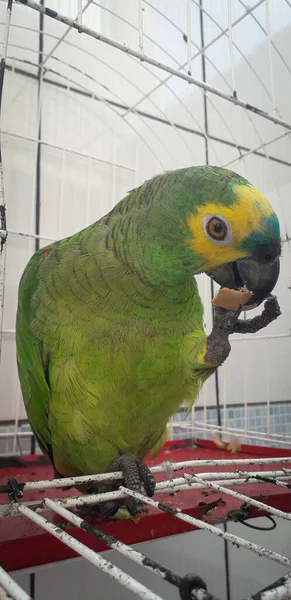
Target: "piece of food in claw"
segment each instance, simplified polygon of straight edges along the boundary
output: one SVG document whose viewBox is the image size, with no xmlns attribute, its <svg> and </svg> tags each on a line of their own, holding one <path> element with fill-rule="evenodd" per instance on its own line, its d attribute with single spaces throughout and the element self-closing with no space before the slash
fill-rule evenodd
<svg viewBox="0 0 291 600">
<path fill-rule="evenodd" d="M 240 290 L 236 290 L 227 288 L 221 288 L 214 297 L 211 302 L 216 306 L 223 308 L 227 310 L 237 310 L 242 305 L 242 310 L 246 310 L 250 307 L 243 307 L 252 297 L 253 293 L 246 288 L 241 288 Z"/>
</svg>

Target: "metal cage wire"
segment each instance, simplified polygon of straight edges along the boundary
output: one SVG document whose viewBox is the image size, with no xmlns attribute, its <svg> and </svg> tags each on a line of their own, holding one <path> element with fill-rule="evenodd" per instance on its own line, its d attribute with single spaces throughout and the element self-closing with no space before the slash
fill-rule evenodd
<svg viewBox="0 0 291 600">
<path fill-rule="evenodd" d="M 186 55 L 183 64 L 164 48 L 165 61 L 157 60 L 154 55 L 145 52 L 145 46 L 149 41 L 159 46 L 158 40 L 150 40 L 144 28 L 144 6 L 150 7 L 175 29 L 180 27 L 147 0 L 140 0 L 136 3 L 137 21 L 138 49 L 101 33 L 85 24 L 84 16 L 91 5 L 109 12 L 109 8 L 102 7 L 98 2 L 77 0 L 74 7 L 75 18 L 55 11 L 51 3 L 38 3 L 31 0 L 15 0 L 14 4 L 24 4 L 26 10 L 35 11 L 54 22 L 61 23 L 67 27 L 59 37 L 50 31 L 45 33 L 53 45 L 47 53 L 37 50 L 35 60 L 8 55 L 8 48 L 17 51 L 17 44 L 7 45 L 11 24 L 12 0 L 8 0 L 1 65 L 1 99 L 2 95 L 5 66 L 12 74 L 27 66 L 38 67 L 37 81 L 39 86 L 35 137 L 7 130 L 1 130 L 1 140 L 14 138 L 35 143 L 37 161 L 41 147 L 53 148 L 61 152 L 63 173 L 68 155 L 80 156 L 88 161 L 88 181 L 92 176 L 92 162 L 112 166 L 112 206 L 116 201 L 115 192 L 117 171 L 128 171 L 136 179 L 137 167 L 62 145 L 43 139 L 40 128 L 44 85 L 60 85 L 69 95 L 73 90 L 99 102 L 120 119 L 127 122 L 127 126 L 150 151 L 160 168 L 164 169 L 164 159 L 153 149 L 134 121 L 129 120 L 133 116 L 141 120 L 157 144 L 162 144 L 163 150 L 169 161 L 174 161 L 171 151 L 161 141 L 153 123 L 165 123 L 171 127 L 192 156 L 192 148 L 183 136 L 185 129 L 205 141 L 206 154 L 211 146 L 215 156 L 217 137 L 210 132 L 206 121 L 202 127 L 184 102 L 171 87 L 171 77 L 201 89 L 207 101 L 219 115 L 229 135 L 225 143 L 236 150 L 238 157 L 224 162 L 226 167 L 238 160 L 242 162 L 249 156 L 265 158 L 275 183 L 274 165 L 280 162 L 290 168 L 291 163 L 269 152 L 269 147 L 281 140 L 290 141 L 291 124 L 280 115 L 274 79 L 274 55 L 278 56 L 290 75 L 291 69 L 272 38 L 269 0 L 260 0 L 250 7 L 238 0 L 244 11 L 235 19 L 232 13 L 232 1 L 228 0 L 228 25 L 224 29 L 200 2 L 185 0 L 185 28 L 179 31 L 186 37 Z M 135 83 L 129 81 L 142 96 L 131 105 L 124 105 L 120 96 L 114 92 L 109 100 L 100 95 L 101 85 L 84 67 L 82 83 L 78 78 L 81 69 L 66 59 L 53 56 L 63 43 L 70 49 L 77 48 L 68 35 L 72 29 L 137 60 L 147 72 L 153 67 L 158 81 L 148 92 L 142 92 Z M 239 52 L 254 72 L 253 67 L 234 40 L 233 30 L 248 17 L 255 21 L 266 36 L 268 48 L 270 91 L 260 79 L 270 101 L 272 110 L 268 112 L 239 97 L 234 51 Z M 48 508 L 62 516 L 76 527 L 91 527 L 68 509 L 84 504 L 94 504 L 109 497 L 106 493 L 104 499 L 97 495 L 75 499 L 67 498 L 65 508 L 61 501 L 44 498 L 38 506 L 15 502 L 1 509 L 1 514 L 22 514 L 38 524 L 126 586 L 142 598 L 157 599 L 158 596 L 118 569 L 63 531 L 59 530 L 35 511 Z M 206 473 L 195 477 L 185 471 L 181 477 L 158 484 L 157 489 L 166 493 L 174 490 L 209 488 L 234 497 L 266 511 L 271 515 L 290 521 L 290 515 L 229 488 L 248 480 L 253 486 L 260 485 L 259 472 L 219 472 L 214 475 Z M 247 420 L 247 392 L 244 399 L 245 419 L 243 428 L 234 427 L 218 418 L 216 423 L 207 423 L 206 412 L 207 402 L 204 397 L 203 420 L 197 419 L 193 408 L 190 421 L 179 421 L 174 418 L 169 424 L 170 431 L 187 431 L 192 436 L 198 432 L 236 435 L 249 441 L 255 440 L 262 444 L 290 446 L 291 434 L 272 433 L 270 429 L 270 396 L 267 388 L 267 426 L 264 432 L 249 430 Z M 193 75 L 193 60 L 198 57 L 206 58 L 219 74 L 223 83 L 229 87 L 229 83 L 207 54 L 207 50 L 217 41 L 224 38 L 228 41 L 231 79 L 229 92 L 207 83 L 205 77 L 198 78 Z M 0 288 L 1 324 L 3 319 L 5 256 L 5 241 L 8 233 L 14 236 L 27 238 L 37 244 L 58 239 L 61 235 L 47 237 L 38 230 L 25 231 L 6 228 L 3 171 L 1 159 L 0 182 L 1 249 Z M 259 140 L 253 148 L 239 145 L 216 102 L 216 98 L 244 110 Z M 220 530 L 176 509 L 172 509 L 173 516 L 278 562 L 290 567 L 290 559 Z M 190 127 L 178 124 L 156 103 L 155 93 L 162 86 L 182 105 L 194 125 Z M 199 8 L 201 18 L 212 19 L 218 30 L 217 36 L 198 47 L 192 38 L 191 13 L 192 4 Z M 290 573 L 275 583 L 271 591 L 261 592 L 260 600 L 289 597 L 290 589 Z M 145 566 L 145 556 L 116 540 L 107 538 L 106 543 L 136 562 Z M 30 598 L 0 569 L 0 583 L 7 593 L 16 598 Z M 18 439 L 31 437 L 30 431 L 20 431 L 17 415 L 13 432 L 0 433 L 0 438 L 13 439 L 13 452 L 16 453 Z M 271 469 L 264 474 L 282 487 L 289 486 L 290 470 Z M 283 133 L 276 132 L 266 140 L 257 125 L 258 118 L 283 128 Z M 290 332 L 246 339 L 256 341 L 289 338 Z M 158 116 L 146 114 L 138 107 L 146 100 L 159 112 Z M 64 486 L 65 480 L 38 482 L 39 489 Z M 139 496 L 121 485 L 113 497 Z M 192 598 L 212 598 L 210 593 L 198 587 L 192 593 Z M 146 565 L 165 579 L 169 571 L 160 565 Z M 169 507 L 151 499 L 143 498 L 144 502 L 170 513 Z M 244 465 L 243 461 L 218 461 L 216 466 L 225 465 L 233 466 Z M 262 7 L 265 11 L 265 28 L 258 18 L 256 10 Z M 16 331 L 1 327 L 0 349 L 2 334 L 13 336 Z M 182 579 L 172 573 L 172 583 L 179 587 Z M 88 192 L 86 210 L 87 222 L 90 214 L 90 193 Z M 174 465 L 172 470 L 189 468 L 192 464 Z M 63 217 L 62 192 L 59 213 L 59 223 Z M 226 393 L 224 394 L 223 413 L 227 413 Z M 70 77 L 62 71 L 64 65 L 69 67 Z M 276 461 L 289 465 L 290 457 Z M 99 536 L 103 533 L 91 528 L 91 534 Z M 16 24 L 12 26 L 31 30 L 29 26 Z M 33 190 L 39 185 L 36 172 Z M 102 478 L 108 481 L 108 475 L 96 476 L 95 480 Z M 223 386 L 226 386 L 226 370 L 223 374 Z M 287 228 L 284 242 L 289 246 Z M 82 49 L 88 59 L 91 51 Z M 116 73 L 114 66 L 109 65 L 111 72 Z M 111 475 L 118 480 L 121 473 Z M 115 127 L 107 123 L 106 127 L 111 130 Z M 37 486 L 27 483 L 26 489 Z M 122 74 L 124 81 L 128 80 L 128 75 Z M 277 460 L 269 459 L 271 465 Z"/>
<path fill-rule="evenodd" d="M 128 559 L 148 569 L 178 588 L 181 598 L 210 600 L 214 598 L 204 582 L 196 576 L 180 577 L 170 570 L 114 537 L 106 533 L 71 511 L 75 508 L 95 505 L 113 498 L 135 497 L 177 519 L 217 536 L 286 567 L 291 567 L 291 559 L 238 536 L 219 529 L 218 527 L 189 515 L 165 502 L 146 497 L 130 490 L 121 485 L 118 491 L 92 495 L 85 497 L 52 499 L 47 497 L 37 502 L 19 502 L 19 496 L 29 490 L 46 490 L 89 481 L 106 481 L 121 480 L 122 472 L 107 474 L 47 481 L 27 482 L 19 486 L 15 480 L 9 493 L 11 503 L 1 507 L 0 517 L 16 516 L 20 514 L 34 522 L 91 563 L 115 579 L 123 586 L 135 593 L 137 597 L 153 600 L 162 598 L 100 556 L 90 548 L 66 532 L 62 524 L 55 525 L 48 519 L 43 517 L 40 513 L 49 509 L 69 523 L 104 542 L 108 547 L 122 554 Z M 169 470 L 173 471 L 183 470 L 183 476 L 161 482 L 157 489 L 157 494 L 176 493 L 184 489 L 213 489 L 243 501 L 249 506 L 255 506 L 271 516 L 291 521 L 290 514 L 246 495 L 228 488 L 239 485 L 259 485 L 262 480 L 287 488 L 291 488 L 291 457 L 286 457 L 261 459 L 201 460 L 170 464 L 165 463 L 152 468 L 153 473 L 163 472 L 166 476 Z M 264 600 L 270 598 L 288 598 L 290 591 L 290 573 L 271 586 L 273 591 L 263 592 L 255 597 Z M 25 592 L 21 592 L 18 587 L 2 569 L 0 573 L 0 582 L 4 590 L 11 594 L 12 598 L 30 598 Z M 204 466 L 238 468 L 238 470 L 207 472 L 194 475 L 189 473 L 189 469 Z M 263 466 L 269 470 L 269 465 L 274 467 L 270 470 L 256 471 L 248 469 Z M 187 583 L 192 582 L 186 593 Z"/>
<path fill-rule="evenodd" d="M 277 117 L 279 110 L 275 107 L 272 53 L 276 53 L 290 73 L 290 69 L 280 51 L 271 37 L 270 20 L 270 7 L 268 2 L 265 3 L 266 21 L 266 29 L 256 16 L 256 10 L 263 6 L 263 0 L 257 2 L 251 7 L 245 7 L 244 3 L 239 1 L 246 11 L 232 21 L 231 3 L 229 3 L 228 18 L 228 26 L 225 30 L 206 9 L 196 1 L 192 0 L 192 4 L 201 9 L 201 15 L 211 19 L 215 23 L 220 33 L 201 48 L 195 44 L 190 35 L 187 36 L 187 61 L 177 68 L 168 67 L 168 65 L 155 60 L 144 52 L 144 42 L 148 37 L 143 30 L 143 6 L 149 6 L 158 14 L 162 14 L 157 7 L 153 6 L 148 2 L 138 4 L 138 23 L 136 27 L 139 38 L 139 51 L 129 47 L 90 29 L 80 22 L 80 5 L 78 5 L 78 17 L 75 21 L 35 2 L 17 2 L 27 6 L 45 16 L 45 11 L 52 20 L 56 20 L 68 25 L 63 35 L 59 38 L 50 32 L 45 32 L 45 36 L 52 39 L 53 45 L 47 55 L 42 48 L 42 56 L 39 74 L 41 84 L 39 88 L 39 99 L 36 128 L 39 133 L 39 125 L 41 110 L 43 85 L 49 73 L 59 74 L 66 83 L 68 93 L 74 84 L 74 80 L 47 66 L 49 59 L 55 58 L 54 54 L 61 44 L 67 44 L 72 49 L 78 47 L 68 39 L 68 35 L 73 28 L 118 49 L 123 53 L 142 60 L 143 70 L 149 65 L 153 65 L 156 71 L 163 70 L 171 74 L 152 89 L 150 93 L 143 94 L 139 101 L 130 107 L 125 107 L 125 111 L 121 117 L 124 121 L 130 114 L 138 115 L 140 119 L 146 120 L 138 111 L 138 106 L 145 98 L 149 99 L 153 107 L 157 108 L 157 104 L 152 98 L 155 91 L 162 86 L 170 90 L 168 82 L 171 76 L 180 77 L 192 85 L 201 87 L 207 94 L 207 100 L 220 115 L 223 123 L 227 125 L 221 112 L 213 103 L 213 96 L 218 95 L 232 104 L 239 106 L 264 119 L 286 126 L 284 133 L 275 136 L 269 140 L 263 140 L 253 120 L 252 124 L 261 142 L 259 146 L 247 149 L 239 145 L 228 127 L 228 131 L 233 141 L 231 143 L 237 149 L 241 162 L 246 156 L 253 155 L 264 156 L 272 168 L 272 161 L 279 160 L 274 156 L 269 155 L 267 148 L 273 143 L 284 138 L 289 139 L 288 123 Z M 228 38 L 232 88 L 235 84 L 235 74 L 234 49 L 238 52 L 247 63 L 254 70 L 248 59 L 233 39 L 233 29 L 245 20 L 248 16 L 258 23 L 267 38 L 271 87 L 270 93 L 261 78 L 257 76 L 269 97 L 273 108 L 273 115 L 256 108 L 249 103 L 240 101 L 236 91 L 232 89 L 232 94 L 226 94 L 203 81 L 199 81 L 190 74 L 190 61 L 200 56 L 207 59 L 223 79 L 227 83 L 221 72 L 205 52 L 218 40 L 224 37 Z M 197 418 L 196 408 L 192 409 L 191 422 L 187 421 L 180 423 L 174 419 L 169 424 L 170 434 L 175 436 L 175 431 L 180 431 L 189 435 L 202 431 L 205 436 L 209 436 L 209 432 L 214 433 L 234 435 L 239 434 L 246 439 L 283 445 L 290 445 L 291 437 L 270 431 L 270 404 L 267 397 L 267 410 L 268 426 L 266 432 L 254 432 L 247 427 L 247 397 L 244 398 L 245 428 L 232 427 L 221 422 L 221 416 L 216 424 L 209 425 L 206 420 L 206 405 L 204 397 L 204 411 L 201 419 Z M 62 172 L 64 167 L 68 154 L 82 156 L 88 160 L 88 181 L 90 181 L 92 160 L 102 163 L 112 164 L 114 170 L 112 195 L 114 204 L 116 200 L 114 193 L 114 182 L 116 169 L 124 169 L 136 174 L 136 168 L 112 161 L 106 161 L 102 156 L 98 157 L 47 141 L 40 136 L 32 137 L 4 130 L 1 135 L 5 137 L 34 141 L 37 149 L 46 147 L 58 149 L 62 152 Z M 13 440 L 13 451 L 15 452 L 21 440 L 30 437 L 30 432 L 23 430 L 19 426 L 17 417 L 14 428 L 0 432 L 0 439 Z M 33 232 L 12 230 L 8 228 L 8 233 L 14 236 L 25 236 L 38 244 L 58 239 L 59 235 L 55 237 L 46 237 L 42 234 Z M 261 337 L 247 338 L 244 342 L 251 340 L 289 338 L 290 332 Z M 214 137 L 198 123 L 199 128 L 207 146 L 211 147 Z M 186 1 L 186 30 L 191 33 L 191 17 L 190 2 Z M 71 69 L 77 73 L 80 69 L 58 57 L 57 64 L 69 65 Z M 82 15 L 86 13 L 90 5 L 100 7 L 98 2 L 83 3 Z M 181 135 L 181 128 L 171 120 L 167 123 L 174 129 L 177 135 Z M 15 335 L 15 330 L 3 328 L 3 334 L 10 337 Z M 172 27 L 182 31 L 170 18 L 164 15 L 164 19 L 171 23 Z M 13 57 L 12 71 L 15 71 L 16 63 L 21 63 L 21 59 Z M 226 393 L 224 393 L 223 416 L 227 413 Z M 113 110 L 111 104 L 103 98 L 98 97 L 100 101 Z M 89 217 L 90 194 L 88 192 L 86 213 Z M 223 371 L 223 387 L 225 390 L 226 373 L 227 366 Z M 60 223 L 62 214 L 62 197 L 60 203 Z M 169 59 L 176 60 L 172 54 L 166 53 Z M 167 116 L 159 107 L 164 121 Z M 193 46 L 197 48 L 197 52 L 191 55 Z M 18 406 L 20 406 L 20 390 L 18 390 Z M 236 159 L 232 159 L 225 164 L 229 166 Z M 89 57 L 90 53 L 85 49 L 81 50 Z M 153 131 L 152 126 L 147 122 L 146 127 Z M 240 342 L 242 338 L 236 337 L 234 343 Z M 92 98 L 98 98 L 88 89 Z M 159 164 L 163 167 L 160 158 L 156 156 Z M 109 8 L 101 7 L 104 11 L 110 12 Z M 11 44 L 11 48 L 17 48 L 17 44 Z M 128 21 L 118 15 L 119 20 Z M 178 94 L 171 90 L 176 99 Z M 87 74 L 88 83 L 92 77 Z M 87 87 L 79 86 L 85 92 Z M 185 107 L 183 100 L 178 101 Z M 151 40 L 158 46 L 157 40 Z M 114 73 L 114 68 L 110 64 L 110 68 Z M 121 98 L 115 97 L 119 103 Z M 187 68 L 186 74 L 182 68 Z M 130 79 L 123 74 L 124 79 Z M 22 27 L 17 23 L 15 27 Z M 187 115 L 191 112 L 187 108 Z M 27 31 L 33 28 L 26 27 Z M 133 130 L 139 135 L 136 128 Z M 147 143 L 144 137 L 142 142 Z M 95 58 L 100 62 L 100 57 Z M 183 143 L 188 143 L 183 138 Z M 4 251 L 2 255 L 4 261 Z"/>
</svg>

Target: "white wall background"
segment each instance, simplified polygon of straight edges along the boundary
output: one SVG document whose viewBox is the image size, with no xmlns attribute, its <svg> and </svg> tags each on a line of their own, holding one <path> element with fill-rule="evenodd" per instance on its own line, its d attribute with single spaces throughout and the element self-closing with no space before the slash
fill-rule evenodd
<svg viewBox="0 0 291 600">
<path fill-rule="evenodd" d="M 2 118 L 4 169 L 8 229 L 3 346 L 0 374 L 1 421 L 25 418 L 16 369 L 14 331 L 19 278 L 35 247 L 35 192 L 38 125 L 41 118 L 41 190 L 40 245 L 71 234 L 102 216 L 134 186 L 163 170 L 205 163 L 203 95 L 201 90 L 82 34 L 70 30 L 63 42 L 55 47 L 67 27 L 48 18 L 44 19 L 44 76 L 38 104 L 38 42 L 39 14 L 28 8 L 14 4 L 10 36 Z M 285 0 L 270 0 L 270 40 L 267 35 L 268 23 L 265 1 L 232 28 L 234 64 L 230 60 L 228 37 L 228 3 L 224 0 L 204 0 L 204 35 L 207 81 L 230 94 L 236 89 L 239 97 L 291 122 L 291 56 L 290 52 L 291 8 Z M 291 148 L 289 135 L 284 129 L 212 95 L 207 94 L 209 159 L 211 164 L 226 165 L 244 176 L 265 193 L 278 213 L 284 239 L 291 234 Z M 220 375 L 222 403 L 246 403 L 290 400 L 291 379 L 290 360 L 290 246 L 284 242 L 281 277 L 276 290 L 283 312 L 282 317 L 267 329 L 267 338 L 248 341 L 234 341 L 232 353 Z M 225 598 L 223 543 L 201 532 L 143 545 L 143 550 L 181 574 L 194 570 L 207 580 L 211 592 Z M 186 30 L 186 0 L 143 0 L 144 52 L 178 69 L 187 62 L 187 45 L 182 37 Z M 89 595 L 105 598 L 120 594 L 121 599 L 130 597 L 86 564 L 81 561 L 38 570 L 36 577 L 36 600 L 67 597 L 72 600 Z M 102 0 L 89 4 L 82 22 L 138 50 L 138 3 L 134 0 Z M 230 551 L 232 599 L 240 598 L 270 583 L 284 572 L 280 567 L 231 547 Z M 192 0 L 191 5 L 191 44 L 193 76 L 202 79 L 198 1 Z M 248 537 L 283 553 L 291 552 L 287 529 L 280 525 L 275 534 L 248 533 Z M 175 591 L 145 572 L 132 567 L 131 572 L 167 598 L 178 598 Z M 45 5 L 75 18 L 78 4 L 72 0 L 47 0 Z M 205 306 L 205 320 L 209 329 L 211 312 L 209 283 L 204 276 L 199 278 Z M 216 404 L 213 377 L 206 385 L 196 406 Z M 244 16 L 246 3 L 241 0 L 231 0 L 231 23 Z M 3 37 L 6 1 L 0 1 L 0 41 Z M 238 146 L 259 151 L 263 156 L 249 154 L 241 159 Z M 20 581 L 26 587 L 28 575 L 20 575 Z M 229 528 L 245 536 L 237 524 Z M 255 0 L 248 0 L 247 7 L 252 9 Z M 124 566 L 115 556 L 110 559 Z M 156 119 L 144 117 L 146 112 Z"/>
</svg>

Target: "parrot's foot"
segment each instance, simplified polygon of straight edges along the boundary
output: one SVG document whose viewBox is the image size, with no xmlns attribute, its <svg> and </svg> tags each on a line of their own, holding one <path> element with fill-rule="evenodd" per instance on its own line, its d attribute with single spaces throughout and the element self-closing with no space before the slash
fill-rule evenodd
<svg viewBox="0 0 291 600">
<path fill-rule="evenodd" d="M 131 490 L 139 493 L 143 493 L 142 482 L 146 493 L 150 498 L 154 493 L 156 482 L 151 472 L 146 464 L 138 460 L 134 454 L 127 454 L 121 456 L 112 463 L 109 472 L 122 471 L 126 487 Z M 100 504 L 100 511 L 102 516 L 114 516 L 117 512 L 120 506 L 118 499 L 117 501 L 110 501 Z M 134 516 L 143 511 L 143 506 L 142 502 L 134 498 L 126 498 L 125 503 L 126 507 L 130 515 Z M 99 488 L 99 492 L 102 493 L 113 491 L 116 487 L 116 483 L 114 484 L 102 484 Z"/>
<path fill-rule="evenodd" d="M 281 312 L 280 306 L 276 296 L 270 295 L 264 304 L 264 310 L 262 314 L 262 316 L 264 312 L 266 316 L 267 316 L 273 320 L 277 319 L 282 313 Z"/>
<path fill-rule="evenodd" d="M 229 336 L 233 331 L 241 312 L 241 307 L 235 311 L 228 310 L 219 307 L 215 307 L 215 314 L 212 332 L 207 339 L 207 350 L 205 360 L 207 362 L 220 365 L 225 361 L 229 354 L 231 348 L 229 340 Z"/>
<path fill-rule="evenodd" d="M 211 334 L 207 337 L 207 352 L 205 358 L 207 362 L 217 364 L 222 364 L 227 357 L 230 351 L 229 335 L 234 333 L 247 334 L 255 333 L 268 325 L 279 317 L 281 313 L 279 304 L 275 296 L 269 296 L 264 305 L 264 309 L 261 314 L 245 321 L 238 318 L 243 307 L 239 307 L 236 311 L 227 310 L 219 307 L 215 307 L 215 315 L 213 327 Z"/>
<path fill-rule="evenodd" d="M 264 309 L 261 314 L 250 319 L 244 321 L 239 319 L 234 325 L 232 333 L 239 333 L 244 334 L 251 333 L 255 333 L 265 327 L 278 318 L 281 314 L 280 306 L 276 297 L 274 296 L 269 296 L 269 298 L 265 301 L 264 305 Z"/>
</svg>

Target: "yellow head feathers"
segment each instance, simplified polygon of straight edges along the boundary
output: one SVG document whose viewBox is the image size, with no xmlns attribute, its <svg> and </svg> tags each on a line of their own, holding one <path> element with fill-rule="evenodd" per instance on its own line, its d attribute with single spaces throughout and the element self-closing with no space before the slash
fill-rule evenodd
<svg viewBox="0 0 291 600">
<path fill-rule="evenodd" d="M 198 206 L 195 213 L 190 214 L 187 220 L 187 224 L 192 236 L 188 242 L 190 248 L 205 266 L 205 270 L 211 269 L 220 264 L 231 262 L 250 255 L 252 251 L 252 240 L 260 238 L 264 243 L 264 238 L 269 241 L 271 227 L 278 229 L 276 216 L 270 204 L 263 194 L 253 186 L 245 184 L 238 184 L 233 186 L 234 202 L 227 205 L 220 202 L 212 202 Z"/>
</svg>

